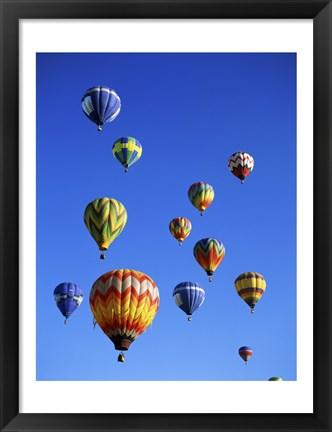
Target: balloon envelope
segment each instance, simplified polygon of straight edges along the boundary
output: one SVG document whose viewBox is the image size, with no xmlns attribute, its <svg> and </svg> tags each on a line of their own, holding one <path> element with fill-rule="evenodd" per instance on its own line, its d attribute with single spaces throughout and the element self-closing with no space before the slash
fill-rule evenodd
<svg viewBox="0 0 332 432">
<path fill-rule="evenodd" d="M 283 381 L 283 379 L 279 377 L 272 377 L 267 380 L 269 381 Z"/>
<path fill-rule="evenodd" d="M 137 139 L 130 137 L 123 137 L 116 140 L 113 145 L 112 150 L 113 156 L 125 167 L 126 171 L 132 165 L 141 157 L 142 153 L 142 147 L 140 143 Z"/>
<path fill-rule="evenodd" d="M 232 174 L 241 180 L 242 183 L 244 183 L 245 178 L 250 174 L 254 167 L 254 158 L 250 154 L 243 152 L 236 152 L 229 158 L 228 163 L 228 167 Z"/>
<path fill-rule="evenodd" d="M 255 306 L 265 291 L 266 287 L 266 282 L 264 278 L 261 274 L 254 272 L 245 272 L 247 273 L 240 274 L 234 282 L 235 288 L 238 294 L 250 307 L 253 312 Z"/>
<path fill-rule="evenodd" d="M 193 250 L 194 255 L 196 260 L 199 264 L 206 272 L 210 277 L 220 264 L 224 258 L 225 254 L 225 248 L 223 244 L 218 240 L 214 238 L 203 238 L 196 243 Z"/>
<path fill-rule="evenodd" d="M 103 86 L 96 86 L 88 89 L 83 95 L 81 101 L 82 108 L 84 113 L 90 120 L 98 125 L 98 130 L 102 130 L 101 126 L 107 123 L 111 122 L 116 118 L 120 111 L 121 107 L 121 102 L 120 98 L 115 91 L 107 87 Z"/>
<path fill-rule="evenodd" d="M 200 181 L 191 185 L 188 190 L 188 196 L 190 201 L 202 214 L 211 204 L 214 198 L 214 190 L 212 186 L 205 182 Z"/>
<path fill-rule="evenodd" d="M 89 203 L 86 208 L 84 214 L 84 222 L 88 230 L 95 241 L 98 245 L 101 251 L 107 250 L 109 246 L 119 235 L 125 227 L 127 220 L 127 213 L 125 208 L 121 202 L 111 198 L 98 198 Z"/>
<path fill-rule="evenodd" d="M 77 309 L 83 300 L 83 291 L 77 284 L 69 282 L 65 282 L 59 284 L 54 290 L 54 299 L 58 308 L 64 317 L 67 318 Z"/>
<path fill-rule="evenodd" d="M 160 300 L 158 288 L 152 278 L 142 272 L 128 269 L 116 269 L 102 275 L 94 282 L 90 294 L 90 306 L 95 320 L 103 331 L 113 342 L 116 350 L 126 351 L 132 342 L 151 324 L 157 312 Z"/>
<path fill-rule="evenodd" d="M 250 358 L 252 356 L 253 352 L 251 348 L 247 346 L 243 346 L 239 348 L 239 354 L 243 360 L 247 363 L 247 362 Z"/>
<path fill-rule="evenodd" d="M 187 218 L 177 217 L 172 220 L 169 225 L 169 229 L 173 237 L 178 240 L 180 244 L 187 238 L 190 233 L 192 227 L 191 223 Z"/>
<path fill-rule="evenodd" d="M 205 292 L 203 288 L 196 282 L 187 281 L 179 283 L 174 289 L 173 292 L 173 296 L 174 300 L 178 307 L 182 310 L 190 317 L 203 303 L 205 299 Z"/>
</svg>

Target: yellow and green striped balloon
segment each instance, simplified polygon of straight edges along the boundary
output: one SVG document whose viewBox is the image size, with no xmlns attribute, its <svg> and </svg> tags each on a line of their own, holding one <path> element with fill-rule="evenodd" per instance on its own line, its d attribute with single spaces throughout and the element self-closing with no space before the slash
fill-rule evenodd
<svg viewBox="0 0 332 432">
<path fill-rule="evenodd" d="M 103 251 L 107 250 L 110 245 L 119 235 L 125 227 L 127 220 L 127 213 L 125 207 L 121 202 L 111 198 L 98 198 L 89 203 L 85 208 L 84 217 L 84 222 L 88 230 L 95 241 L 98 244 L 99 250 Z M 101 260 L 105 258 L 104 252 L 100 256 Z"/>
<path fill-rule="evenodd" d="M 247 273 L 240 274 L 234 282 L 236 290 L 238 294 L 250 307 L 253 314 L 254 312 L 254 308 L 256 304 L 260 299 L 265 291 L 266 287 L 266 282 L 264 278 L 261 274 L 254 272 L 245 272 Z"/>
</svg>

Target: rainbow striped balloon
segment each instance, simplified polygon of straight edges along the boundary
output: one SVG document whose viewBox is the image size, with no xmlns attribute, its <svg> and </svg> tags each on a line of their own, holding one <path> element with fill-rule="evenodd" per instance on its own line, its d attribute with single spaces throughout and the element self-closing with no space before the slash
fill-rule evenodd
<svg viewBox="0 0 332 432">
<path fill-rule="evenodd" d="M 241 180 L 242 185 L 246 177 L 250 174 L 254 167 L 254 158 L 250 154 L 243 152 L 236 152 L 229 158 L 228 163 L 228 167 L 232 174 Z"/>
<path fill-rule="evenodd" d="M 217 267 L 218 267 L 224 258 L 225 254 L 225 248 L 223 244 L 219 240 L 212 238 L 205 238 L 198 241 L 195 245 L 193 251 L 196 260 L 202 268 L 206 271 L 207 275 L 212 276 Z M 211 282 L 212 278 L 210 276 L 209 281 Z"/>
<path fill-rule="evenodd" d="M 114 156 L 124 167 L 126 173 L 129 167 L 135 163 L 142 155 L 142 147 L 139 141 L 132 137 L 121 137 L 115 141 L 112 148 L 112 152 Z"/>
<path fill-rule="evenodd" d="M 254 272 L 245 272 L 247 273 L 240 274 L 234 282 L 236 290 L 238 294 L 250 307 L 253 314 L 254 312 L 254 308 L 256 304 L 262 296 L 265 291 L 266 287 L 266 282 L 264 278 L 261 274 Z"/>
<path fill-rule="evenodd" d="M 177 217 L 172 220 L 169 225 L 169 229 L 173 237 L 178 240 L 180 245 L 182 245 L 182 242 L 187 238 L 190 233 L 192 227 L 191 223 L 187 218 Z"/>
<path fill-rule="evenodd" d="M 127 213 L 124 205 L 120 202 L 112 198 L 100 198 L 94 200 L 87 205 L 84 214 L 84 222 L 91 235 L 99 246 L 99 250 L 103 251 L 107 250 L 109 246 L 119 235 L 125 227 L 127 220 Z M 100 258 L 104 258 L 104 254 L 102 253 Z"/>
<path fill-rule="evenodd" d="M 249 360 L 253 353 L 252 349 L 246 346 L 242 346 L 244 347 L 240 347 L 238 352 L 239 352 L 240 357 L 244 360 L 247 365 L 248 360 Z"/>
<path fill-rule="evenodd" d="M 201 215 L 202 215 L 205 210 L 209 207 L 212 202 L 214 198 L 214 190 L 212 186 L 205 182 L 200 181 L 191 185 L 188 191 L 188 195 L 189 199 L 194 206 L 199 210 Z"/>
<path fill-rule="evenodd" d="M 90 294 L 90 306 L 95 320 L 103 331 L 111 340 L 114 344 L 116 350 L 127 351 L 130 345 L 152 322 L 157 312 L 160 300 L 159 291 L 154 281 L 147 275 L 139 271 L 127 269 L 116 269 L 100 276 L 93 284 Z"/>
</svg>

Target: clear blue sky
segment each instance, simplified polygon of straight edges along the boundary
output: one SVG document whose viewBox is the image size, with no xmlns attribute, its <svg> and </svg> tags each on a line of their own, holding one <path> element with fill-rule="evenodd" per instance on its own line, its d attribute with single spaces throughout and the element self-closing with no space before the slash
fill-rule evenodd
<svg viewBox="0 0 332 432">
<path fill-rule="evenodd" d="M 286 380 L 296 380 L 296 54 L 154 54 L 49 54 L 39 53 L 37 60 L 37 380 L 266 380 L 272 376 L 279 376 Z M 113 344 L 97 326 L 93 329 L 89 298 L 90 287 L 99 276 L 115 268 L 129 268 L 142 271 L 152 277 L 160 290 L 160 307 L 151 327 L 135 341 L 127 352 L 125 363 L 118 363 Z M 89 202 L 99 197 L 112 197 L 122 202 L 128 211 L 128 220 L 125 229 L 109 248 L 104 261 L 100 260 L 98 248 L 83 223 L 84 209 Z M 82 112 L 80 101 L 85 90 L 97 84 L 113 88 L 121 98 L 122 108 L 117 118 L 100 131 Z M 214 275 L 212 284 L 193 256 L 193 245 L 203 237 L 217 237 L 226 247 L 226 256 Z M 239 273 L 254 271 L 264 275 L 268 286 L 253 315 L 235 291 L 234 282 Z M 187 280 L 197 281 L 206 291 L 206 300 L 190 321 L 175 303 L 171 294 L 176 284 Z M 65 281 L 78 283 L 84 291 L 85 299 L 66 324 L 52 297 L 55 286 Z M 112 154 L 112 143 L 121 136 L 133 136 L 141 142 L 143 150 L 142 158 L 126 172 Z M 196 181 L 207 181 L 215 189 L 215 199 L 202 217 L 189 201 L 186 190 Z M 255 158 L 255 167 L 243 186 L 227 168 L 228 156 L 237 151 L 246 151 Z M 169 232 L 168 223 L 177 216 L 186 217 L 192 222 L 192 231 L 181 248 Z M 244 345 L 253 348 L 253 355 L 246 366 L 238 354 L 238 348 Z"/>
</svg>

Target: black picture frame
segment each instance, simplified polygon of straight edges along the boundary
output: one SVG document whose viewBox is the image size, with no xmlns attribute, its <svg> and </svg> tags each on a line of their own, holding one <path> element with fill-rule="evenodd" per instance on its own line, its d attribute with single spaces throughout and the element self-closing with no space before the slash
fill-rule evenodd
<svg viewBox="0 0 332 432">
<path fill-rule="evenodd" d="M 0 275 L 1 279 L 0 302 L 1 337 L 0 418 L 0 431 L 173 431 L 284 431 L 332 431 L 332 400 L 331 385 L 332 381 L 331 332 L 332 327 L 331 286 L 331 213 L 332 121 L 331 91 L 332 77 L 331 63 L 332 57 L 332 1 L 322 0 L 159 0 L 152 1 L 142 0 L 66 0 L 0 0 L 1 63 L 1 110 L 0 114 L 1 138 L 0 154 L 1 172 L 0 180 L 1 186 Z M 19 19 L 67 19 L 144 18 L 186 18 L 261 19 L 265 18 L 284 19 L 313 19 L 314 27 L 314 305 L 314 414 L 82 414 L 19 414 L 19 196 Z"/>
</svg>

